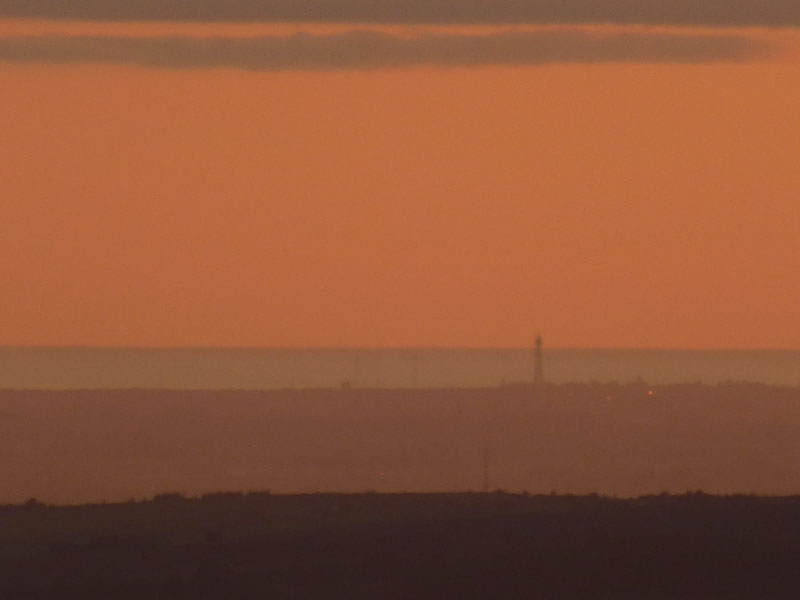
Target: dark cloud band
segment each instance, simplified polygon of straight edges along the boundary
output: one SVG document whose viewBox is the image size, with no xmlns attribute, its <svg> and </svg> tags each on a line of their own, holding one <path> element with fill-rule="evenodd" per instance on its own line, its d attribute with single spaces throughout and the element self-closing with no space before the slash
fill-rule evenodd
<svg viewBox="0 0 800 600">
<path fill-rule="evenodd" d="M 298 70 L 370 69 L 424 65 L 460 66 L 495 65 L 533 65 L 550 63 L 644 62 L 674 62 L 679 63 L 744 61 L 763 57 L 771 52 L 770 46 L 743 36 L 715 34 L 637 33 L 597 33 L 569 30 L 547 30 L 531 32 L 498 33 L 483 35 L 431 34 L 407 38 L 379 32 L 362 31 L 325 35 L 300 34 L 251 38 L 129 37 L 83 36 L 43 36 L 0 38 L 0 60 L 10 62 L 81 63 L 129 64 L 155 68 L 213 68 L 222 67 L 257 70 Z"/>
<path fill-rule="evenodd" d="M 796 0 L 200 0 L 0 0 L 0 17 L 96 20 L 144 21 L 165 20 L 169 21 L 234 22 L 282 21 L 291 22 L 484 24 L 541 23 L 597 23 L 723 26 L 800 26 L 800 3 Z"/>
</svg>

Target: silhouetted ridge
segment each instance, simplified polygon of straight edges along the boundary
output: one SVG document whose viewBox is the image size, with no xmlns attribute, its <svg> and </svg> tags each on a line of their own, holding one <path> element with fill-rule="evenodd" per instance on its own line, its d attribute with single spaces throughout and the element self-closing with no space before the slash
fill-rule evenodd
<svg viewBox="0 0 800 600">
<path fill-rule="evenodd" d="M 177 494 L 161 495 L 150 501 L 64 507 L 34 505 L 0 507 L 0 585 L 9 598 L 196 598 L 200 597 L 347 598 L 790 598 L 800 584 L 795 558 L 800 547 L 800 497 L 711 496 L 698 492 L 623 500 L 608 497 L 511 494 L 497 492 L 486 494 L 326 494 L 282 496 L 265 493 L 220 493 L 190 499 Z"/>
</svg>

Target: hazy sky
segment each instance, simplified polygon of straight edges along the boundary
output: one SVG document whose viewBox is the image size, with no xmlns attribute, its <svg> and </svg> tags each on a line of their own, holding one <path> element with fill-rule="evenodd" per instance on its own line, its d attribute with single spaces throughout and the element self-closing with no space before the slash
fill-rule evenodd
<svg viewBox="0 0 800 600">
<path fill-rule="evenodd" d="M 594 2 L 346 1 L 137 1 L 0 0 L 0 274 L 0 345 L 527 346 L 540 330 L 552 346 L 800 348 L 800 240 L 800 174 L 797 157 L 800 140 L 800 3 L 779 1 L 671 2 L 610 0 Z"/>
</svg>

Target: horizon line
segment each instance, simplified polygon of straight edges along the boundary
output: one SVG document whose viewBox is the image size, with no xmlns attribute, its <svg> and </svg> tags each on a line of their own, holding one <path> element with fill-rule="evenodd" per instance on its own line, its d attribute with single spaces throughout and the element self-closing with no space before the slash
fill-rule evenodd
<svg viewBox="0 0 800 600">
<path fill-rule="evenodd" d="M 159 350 L 214 350 L 249 351 L 258 350 L 291 351 L 401 351 L 439 350 L 443 351 L 464 350 L 486 351 L 533 350 L 535 346 L 535 336 L 530 345 L 501 346 L 489 345 L 484 346 L 470 345 L 390 345 L 382 346 L 360 345 L 311 345 L 307 346 L 293 345 L 155 345 L 57 344 L 0 344 L 0 350 Z M 743 346 L 725 347 L 704 346 L 700 347 L 663 346 L 572 346 L 542 344 L 544 350 L 573 351 L 644 351 L 667 352 L 718 352 L 722 351 L 739 352 L 800 352 L 800 347 L 771 347 L 761 346 L 747 347 Z"/>
</svg>

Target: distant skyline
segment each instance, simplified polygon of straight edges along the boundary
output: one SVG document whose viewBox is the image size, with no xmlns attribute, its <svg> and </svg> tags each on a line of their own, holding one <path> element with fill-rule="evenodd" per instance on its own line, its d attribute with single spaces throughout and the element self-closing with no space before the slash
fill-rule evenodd
<svg viewBox="0 0 800 600">
<path fill-rule="evenodd" d="M 0 346 L 451 347 L 530 347 L 541 330 L 546 347 L 689 348 L 800 348 L 800 237 L 800 181 L 796 159 L 800 128 L 800 4 L 785 2 L 544 2 L 450 2 L 264 2 L 192 2 L 26 2 L 0 1 L 0 195 L 4 215 L 0 224 Z"/>
</svg>

